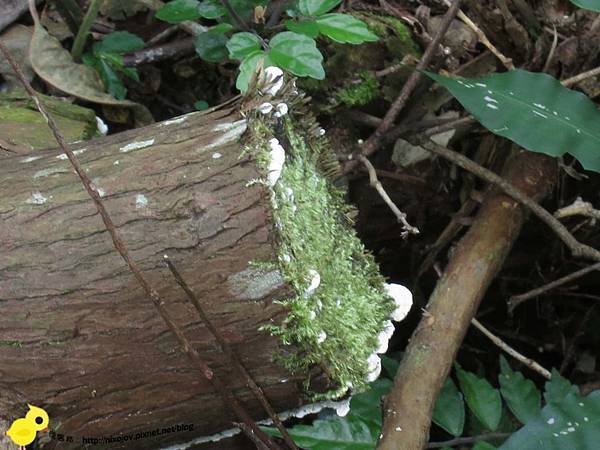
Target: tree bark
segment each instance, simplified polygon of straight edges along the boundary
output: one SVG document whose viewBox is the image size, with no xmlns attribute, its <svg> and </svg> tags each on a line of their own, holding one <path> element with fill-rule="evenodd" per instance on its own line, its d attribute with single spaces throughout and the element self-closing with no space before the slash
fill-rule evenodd
<svg viewBox="0 0 600 450">
<path fill-rule="evenodd" d="M 3 158 L 0 173 L 0 421 L 0 430 L 26 410 L 24 401 L 44 408 L 50 415 L 50 428 L 73 442 L 59 442 L 59 435 L 41 445 L 43 449 L 83 448 L 86 439 L 133 436 L 127 443 L 111 443 L 110 448 L 147 449 L 188 440 L 232 427 L 232 417 L 206 379 L 191 366 L 176 341 L 119 257 L 94 207 L 65 156 L 53 149 Z M 276 272 L 255 268 L 248 262 L 275 260 L 268 192 L 260 183 L 248 187 L 248 181 L 260 177 L 254 162 L 241 156 L 240 138 L 247 124 L 234 108 L 187 115 L 182 118 L 72 146 L 104 201 L 132 255 L 167 304 L 170 314 L 221 380 L 228 384 L 253 417 L 264 418 L 264 413 L 226 357 L 222 353 L 162 261 L 166 253 L 196 293 L 210 318 L 229 342 L 277 410 L 299 406 L 302 382 L 271 361 L 280 344 L 277 339 L 257 330 L 262 323 L 281 320 L 286 311 L 272 300 L 284 298 L 291 290 Z M 193 430 L 162 432 L 163 428 L 179 425 L 193 426 Z M 135 439 L 141 433 L 161 429 L 161 434 Z"/>
</svg>

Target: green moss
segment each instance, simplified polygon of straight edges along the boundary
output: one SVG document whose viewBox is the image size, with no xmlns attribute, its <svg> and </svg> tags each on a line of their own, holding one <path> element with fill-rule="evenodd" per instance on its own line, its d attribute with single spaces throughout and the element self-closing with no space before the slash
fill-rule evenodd
<svg viewBox="0 0 600 450">
<path fill-rule="evenodd" d="M 378 15 L 369 13 L 357 13 L 355 15 L 366 23 L 369 29 L 380 37 L 387 47 L 391 54 L 399 58 L 411 54 L 418 58 L 421 53 L 419 48 L 413 39 L 410 29 L 401 21 L 395 17 Z"/>
<path fill-rule="evenodd" d="M 22 342 L 20 341 L 19 341 L 4 340 L 0 341 L 0 346 L 4 346 L 20 348 L 23 346 Z"/>
<path fill-rule="evenodd" d="M 362 106 L 367 104 L 379 96 L 379 83 L 377 78 L 371 73 L 366 71 L 360 74 L 361 82 L 339 90 L 336 94 L 337 100 L 347 106 Z"/>
<path fill-rule="evenodd" d="M 383 292 L 383 280 L 371 255 L 367 253 L 345 217 L 349 207 L 344 203 L 342 191 L 334 188 L 325 174 L 335 171 L 324 138 L 316 136 L 314 124 L 298 123 L 286 117 L 284 124 L 285 136 L 278 136 L 286 151 L 286 159 L 280 178 L 272 189 L 274 229 L 280 272 L 294 290 L 295 296 L 279 301 L 289 308 L 289 314 L 282 324 L 268 325 L 264 329 L 280 337 L 283 344 L 290 346 L 285 355 L 279 355 L 278 360 L 291 372 L 308 374 L 316 365 L 326 372 L 333 387 L 328 393 L 318 395 L 311 393 L 314 398 L 340 396 L 351 385 L 354 391 L 359 391 L 366 386 L 367 360 L 377 346 L 377 336 L 394 307 L 393 301 Z M 274 134 L 262 118 L 250 118 L 250 128 L 253 138 L 253 152 L 261 169 L 266 173 L 270 149 L 269 142 Z M 320 277 L 320 284 L 310 296 L 305 293 L 316 271 Z"/>
</svg>

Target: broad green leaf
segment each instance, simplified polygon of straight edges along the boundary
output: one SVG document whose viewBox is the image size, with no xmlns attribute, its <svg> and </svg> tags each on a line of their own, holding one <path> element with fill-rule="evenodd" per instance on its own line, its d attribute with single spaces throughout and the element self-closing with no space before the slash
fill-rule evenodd
<svg viewBox="0 0 600 450">
<path fill-rule="evenodd" d="M 313 78 L 321 80 L 326 76 L 322 65 L 323 57 L 317 48 L 314 40 L 304 35 L 292 32 L 281 32 L 273 37 L 269 43 L 270 47 L 269 57 L 277 66 L 301 77 L 307 76 Z"/>
<path fill-rule="evenodd" d="M 316 22 L 313 20 L 302 20 L 298 21 L 294 20 L 287 20 L 285 23 L 286 28 L 291 31 L 296 33 L 303 34 L 314 39 L 318 37 L 319 33 L 319 29 Z"/>
<path fill-rule="evenodd" d="M 476 443 L 472 450 L 497 450 L 497 448 L 488 443 L 484 441 L 481 441 Z"/>
<path fill-rule="evenodd" d="M 228 51 L 226 45 L 228 39 L 224 34 L 208 31 L 198 35 L 195 39 L 194 42 L 195 49 L 199 56 L 203 59 L 210 62 L 220 62 L 226 60 L 228 55 Z"/>
<path fill-rule="evenodd" d="M 596 391 L 583 398 L 576 392 L 569 392 L 560 402 L 547 404 L 536 419 L 530 421 L 523 427 L 509 438 L 498 450 L 590 450 L 599 448 L 600 436 L 600 391 Z"/>
<path fill-rule="evenodd" d="M 509 409 L 520 422 L 524 424 L 538 416 L 541 408 L 541 394 L 533 382 L 525 378 L 520 372 L 512 371 L 505 358 L 501 354 L 500 361 L 501 372 L 499 376 L 500 391 L 507 403 Z"/>
<path fill-rule="evenodd" d="M 433 422 L 451 434 L 456 437 L 462 435 L 465 421 L 465 410 L 463 397 L 450 377 L 447 377 L 441 390 L 435 405 L 432 418 Z"/>
<path fill-rule="evenodd" d="M 195 20 L 202 17 L 199 10 L 199 5 L 197 0 L 173 0 L 161 7 L 156 13 L 157 18 L 166 22 L 174 24 L 189 20 Z"/>
<path fill-rule="evenodd" d="M 377 41 L 378 37 L 369 30 L 364 22 L 346 14 L 326 14 L 317 18 L 316 22 L 319 30 L 322 34 L 339 43 L 359 44 L 364 42 L 373 41 Z"/>
<path fill-rule="evenodd" d="M 364 393 L 355 395 L 350 402 L 350 411 L 347 416 L 341 417 L 334 415 L 324 420 L 316 420 L 310 425 L 297 425 L 287 430 L 296 444 L 307 450 L 374 450 L 381 430 L 382 421 L 381 416 L 381 399 L 390 389 L 392 382 L 386 379 L 381 379 L 371 384 L 371 388 Z M 272 435 L 281 436 L 276 429 L 263 427 L 266 432 Z"/>
<path fill-rule="evenodd" d="M 298 0 L 298 8 L 299 12 L 303 15 L 312 16 L 319 16 L 329 11 L 341 3 L 341 0 Z"/>
<path fill-rule="evenodd" d="M 119 31 L 111 33 L 101 40 L 93 45 L 94 52 L 99 53 L 101 52 L 106 53 L 123 53 L 130 52 L 141 49 L 146 45 L 143 40 L 134 34 L 124 31 Z"/>
<path fill-rule="evenodd" d="M 216 19 L 226 15 L 228 11 L 216 0 L 205 0 L 200 2 L 198 6 L 198 12 L 201 17 L 208 19 Z"/>
<path fill-rule="evenodd" d="M 471 112 L 485 127 L 496 134 L 510 139 L 528 150 L 558 156 L 568 152 L 576 158 L 586 169 L 600 172 L 600 114 L 593 102 L 581 93 L 565 88 L 555 79 L 547 74 L 530 72 L 522 70 L 514 70 L 509 72 L 494 74 L 480 78 L 466 79 L 454 79 L 427 72 L 429 76 L 447 88 L 467 110 Z"/>
<path fill-rule="evenodd" d="M 210 29 L 211 32 L 218 33 L 226 33 L 232 30 L 233 28 L 232 24 L 226 23 L 221 23 L 211 28 Z"/>
<path fill-rule="evenodd" d="M 243 60 L 247 56 L 261 49 L 261 41 L 256 35 L 248 32 L 240 32 L 231 36 L 226 45 L 231 59 Z"/>
<path fill-rule="evenodd" d="M 591 10 L 596 12 L 600 12 L 600 1 L 598 0 L 570 0 L 572 4 L 573 3 L 581 8 Z"/>
<path fill-rule="evenodd" d="M 551 379 L 546 382 L 545 387 L 544 398 L 547 404 L 553 403 L 560 404 L 569 393 L 578 393 L 577 387 L 572 385 L 568 380 L 562 377 L 556 369 L 553 369 Z"/>
<path fill-rule="evenodd" d="M 264 67 L 275 65 L 271 61 L 266 53 L 261 50 L 253 53 L 249 55 L 242 61 L 240 65 L 239 70 L 240 71 L 236 80 L 236 87 L 240 92 L 244 93 L 247 91 L 250 78 L 255 70 L 256 67 L 260 59 L 264 59 Z"/>
<path fill-rule="evenodd" d="M 394 378 L 399 367 L 399 360 L 385 355 L 381 355 L 381 359 L 382 367 L 384 375 L 392 379 Z"/>
<path fill-rule="evenodd" d="M 498 390 L 492 387 L 490 383 L 484 378 L 480 378 L 473 374 L 464 370 L 457 365 L 456 371 L 460 386 L 465 398 L 467 404 L 473 413 L 490 431 L 495 431 L 501 419 L 502 413 L 502 404 L 500 394 Z"/>
</svg>

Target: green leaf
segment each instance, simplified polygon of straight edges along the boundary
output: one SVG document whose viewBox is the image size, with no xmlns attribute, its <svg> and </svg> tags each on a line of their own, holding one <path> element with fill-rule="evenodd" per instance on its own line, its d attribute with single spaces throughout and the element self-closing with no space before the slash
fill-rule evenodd
<svg viewBox="0 0 600 450">
<path fill-rule="evenodd" d="M 533 382 L 527 379 L 519 372 L 512 371 L 505 358 L 501 354 L 500 361 L 501 372 L 499 376 L 500 391 L 507 403 L 509 409 L 521 423 L 526 423 L 538 416 L 541 408 L 541 394 Z"/>
<path fill-rule="evenodd" d="M 198 12 L 201 17 L 208 19 L 216 19 L 226 15 L 227 11 L 218 1 L 214 0 L 205 0 L 200 2 L 198 6 Z"/>
<path fill-rule="evenodd" d="M 195 20 L 203 16 L 199 12 L 199 5 L 197 0 L 174 0 L 162 6 L 157 12 L 155 16 L 159 19 L 169 23 L 174 24 L 189 20 Z"/>
<path fill-rule="evenodd" d="M 227 23 L 221 23 L 211 28 L 210 29 L 211 32 L 218 33 L 226 33 L 230 31 L 234 28 L 231 24 Z"/>
<path fill-rule="evenodd" d="M 530 421 L 523 427 L 509 438 L 498 450 L 590 450 L 598 448 L 600 440 L 600 391 L 597 390 L 585 397 L 581 397 L 576 391 L 570 391 L 560 402 L 547 404 L 536 419 Z"/>
<path fill-rule="evenodd" d="M 316 22 L 313 20 L 302 20 L 298 21 L 294 20 L 287 20 L 285 23 L 286 28 L 291 31 L 296 33 L 303 34 L 314 39 L 318 37 L 319 33 L 319 29 Z"/>
<path fill-rule="evenodd" d="M 134 34 L 124 31 L 120 31 L 111 33 L 101 40 L 93 45 L 93 49 L 95 53 L 123 53 L 135 51 L 143 48 L 145 44 L 143 40 Z"/>
<path fill-rule="evenodd" d="M 196 110 L 201 111 L 206 109 L 210 106 L 209 105 L 206 101 L 202 100 L 195 102 L 194 105 L 193 105 Z"/>
<path fill-rule="evenodd" d="M 341 3 L 341 0 L 298 0 L 298 8 L 299 12 L 303 15 L 312 16 L 319 16 L 329 11 Z"/>
<path fill-rule="evenodd" d="M 221 62 L 227 59 L 228 53 L 226 45 L 228 38 L 221 33 L 216 33 L 211 31 L 207 31 L 198 35 L 195 39 L 194 42 L 195 49 L 199 56 L 203 59 L 210 62 Z"/>
<path fill-rule="evenodd" d="M 433 422 L 451 434 L 456 437 L 462 435 L 465 421 L 465 411 L 463 397 L 450 377 L 448 376 L 445 381 L 435 405 L 432 418 Z"/>
<path fill-rule="evenodd" d="M 269 67 L 267 66 L 273 65 L 270 60 L 267 54 L 261 50 L 262 51 L 257 51 L 247 56 L 241 63 L 239 69 L 240 71 L 236 80 L 236 87 L 240 92 L 244 93 L 247 91 L 250 78 L 255 70 L 256 66 L 260 59 L 264 59 L 264 67 Z"/>
<path fill-rule="evenodd" d="M 374 450 L 379 436 L 382 422 L 381 415 L 381 399 L 390 389 L 392 382 L 386 379 L 379 379 L 371 385 L 370 389 L 364 393 L 355 395 L 352 399 L 350 405 L 350 411 L 346 417 L 340 417 L 335 415 L 323 420 L 316 420 L 310 425 L 297 425 L 287 430 L 296 444 L 303 448 L 310 450 Z M 280 436 L 279 432 L 273 428 L 260 427 L 271 435 Z"/>
<path fill-rule="evenodd" d="M 231 59 L 243 60 L 247 56 L 261 49 L 261 41 L 256 35 L 248 32 L 240 32 L 231 36 L 226 45 Z"/>
<path fill-rule="evenodd" d="M 301 77 L 307 76 L 313 78 L 321 80 L 326 76 L 322 65 L 323 57 L 317 48 L 314 40 L 304 35 L 292 32 L 281 32 L 273 37 L 269 43 L 270 47 L 269 57 L 277 66 Z"/>
<path fill-rule="evenodd" d="M 573 3 L 581 8 L 586 9 L 597 12 L 600 12 L 600 1 L 598 0 L 570 0 L 572 4 Z"/>
<path fill-rule="evenodd" d="M 510 139 L 528 150 L 558 157 L 569 151 L 586 169 L 600 172 L 600 114 L 593 102 L 581 93 L 565 88 L 554 78 L 546 74 L 529 72 L 522 70 L 514 70 L 509 72 L 489 75 L 485 77 L 469 79 L 452 79 L 428 72 L 425 73 L 448 89 L 466 109 L 472 113 L 485 127 L 496 134 Z"/>
<path fill-rule="evenodd" d="M 498 390 L 492 387 L 490 383 L 484 378 L 480 378 L 473 374 L 463 370 L 457 363 L 456 367 L 457 375 L 461 389 L 465 397 L 466 402 L 472 412 L 488 429 L 492 431 L 496 430 L 502 415 L 502 404 L 500 394 Z"/>
<path fill-rule="evenodd" d="M 378 37 L 369 30 L 364 22 L 346 14 L 327 14 L 315 19 L 319 30 L 322 34 L 339 43 L 359 44 L 364 42 L 373 41 L 377 41 Z"/>
<path fill-rule="evenodd" d="M 382 368 L 384 372 L 385 376 L 386 376 L 392 379 L 394 378 L 399 367 L 399 360 L 385 355 L 381 355 Z"/>
<path fill-rule="evenodd" d="M 476 443 L 472 450 L 497 450 L 497 448 L 488 443 L 484 441 L 481 441 Z"/>
<path fill-rule="evenodd" d="M 567 395 L 571 393 L 578 393 L 577 387 L 572 385 L 568 380 L 562 377 L 556 369 L 553 369 L 551 379 L 547 381 L 545 387 L 544 398 L 548 404 L 553 403 L 560 404 Z"/>
</svg>

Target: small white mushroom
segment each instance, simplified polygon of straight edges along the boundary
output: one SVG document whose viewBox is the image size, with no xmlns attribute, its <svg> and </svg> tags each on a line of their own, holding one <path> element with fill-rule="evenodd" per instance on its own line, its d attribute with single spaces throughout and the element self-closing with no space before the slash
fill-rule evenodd
<svg viewBox="0 0 600 450">
<path fill-rule="evenodd" d="M 273 96 L 280 90 L 283 85 L 283 71 L 279 68 L 274 66 L 270 66 L 265 69 L 266 77 L 266 83 L 268 87 L 265 91 L 266 94 Z"/>
<path fill-rule="evenodd" d="M 319 332 L 317 339 L 317 343 L 319 343 L 319 344 L 325 341 L 327 337 L 327 336 L 326 332 L 322 330 L 322 331 Z"/>
<path fill-rule="evenodd" d="M 272 138 L 269 142 L 271 148 L 270 155 L 270 160 L 268 168 L 268 182 L 271 187 L 275 185 L 281 174 L 282 169 L 285 161 L 285 151 L 276 138 Z"/>
<path fill-rule="evenodd" d="M 305 295 L 308 296 L 312 295 L 319 286 L 320 284 L 320 275 L 316 270 L 310 269 L 309 272 L 311 279 L 309 286 L 307 287 L 305 291 Z"/>
<path fill-rule="evenodd" d="M 271 103 L 265 102 L 258 106 L 257 110 L 261 113 L 263 114 L 267 114 L 271 112 L 273 110 L 273 106 Z"/>
<path fill-rule="evenodd" d="M 412 293 L 404 286 L 393 283 L 385 283 L 384 286 L 387 294 L 394 300 L 396 307 L 391 315 L 391 319 L 398 322 L 404 319 L 412 307 L 413 301 Z"/>
</svg>

